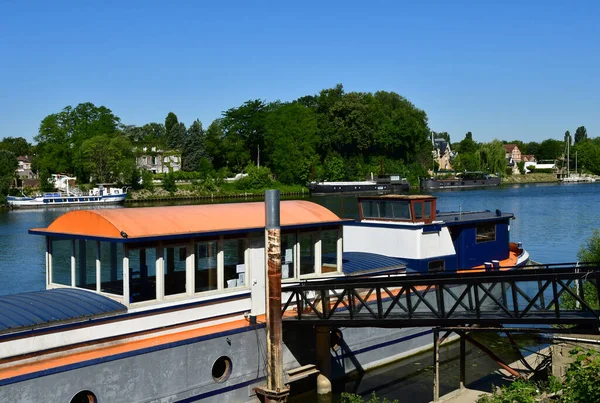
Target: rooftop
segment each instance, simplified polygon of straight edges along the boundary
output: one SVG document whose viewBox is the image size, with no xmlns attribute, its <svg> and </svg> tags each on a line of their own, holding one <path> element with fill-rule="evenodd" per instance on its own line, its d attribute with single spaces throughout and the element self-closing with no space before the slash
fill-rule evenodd
<svg viewBox="0 0 600 403">
<path fill-rule="evenodd" d="M 71 211 L 59 217 L 46 228 L 31 229 L 29 233 L 43 235 L 59 235 L 127 242 L 138 240 L 178 238 L 223 233 L 232 233 L 251 230 L 257 230 L 265 228 L 265 202 L 254 202 L 252 203 L 238 203 L 203 205 L 156 207 L 85 210 Z M 280 205 L 281 227 L 292 226 L 316 226 L 328 224 L 341 224 L 343 220 L 326 208 L 315 203 L 299 200 L 282 201 Z"/>
</svg>

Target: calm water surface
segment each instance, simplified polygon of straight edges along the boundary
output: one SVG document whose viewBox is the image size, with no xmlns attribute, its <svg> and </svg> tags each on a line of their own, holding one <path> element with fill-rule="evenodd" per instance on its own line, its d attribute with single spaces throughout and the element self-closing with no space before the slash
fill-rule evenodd
<svg viewBox="0 0 600 403">
<path fill-rule="evenodd" d="M 511 225 L 511 241 L 522 242 L 534 260 L 546 263 L 576 261 L 577 251 L 593 230 L 600 228 L 600 184 L 540 184 L 472 190 L 450 191 L 440 191 L 432 194 L 438 196 L 438 211 L 496 210 L 514 213 L 516 218 Z M 36 210 L 0 210 L 0 295 L 39 290 L 43 289 L 45 280 L 44 263 L 45 242 L 44 237 L 27 234 L 28 229 L 46 226 L 68 209 L 41 209 Z M 320 196 L 311 199 L 329 208 L 339 215 L 349 218 L 357 218 L 357 204 L 354 196 Z"/>
</svg>

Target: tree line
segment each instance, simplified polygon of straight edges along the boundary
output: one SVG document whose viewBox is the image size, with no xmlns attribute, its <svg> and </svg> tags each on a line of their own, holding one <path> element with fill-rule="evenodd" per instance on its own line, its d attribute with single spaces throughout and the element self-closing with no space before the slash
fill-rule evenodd
<svg viewBox="0 0 600 403">
<path fill-rule="evenodd" d="M 313 95 L 304 96 L 290 102 L 251 100 L 224 112 L 206 128 L 197 119 L 188 126 L 170 111 L 163 122 L 151 122 L 140 126 L 124 124 L 109 108 L 88 102 L 48 115 L 42 120 L 33 146 L 21 137 L 6 137 L 0 141 L 0 183 L 10 183 L 16 156 L 29 154 L 33 159 L 33 169 L 43 179 L 60 172 L 76 175 L 81 183 L 114 182 L 136 184 L 145 173 L 136 168 L 136 157 L 169 150 L 181 152 L 181 169 L 207 178 L 229 176 L 259 165 L 282 183 L 304 185 L 311 180 L 362 180 L 374 173 L 401 174 L 414 182 L 433 168 L 431 136 L 426 113 L 397 93 L 384 91 L 371 92 L 348 92 L 339 84 Z M 506 164 L 501 140 L 478 144 L 470 132 L 460 142 L 452 143 L 452 149 L 459 152 L 454 164 L 456 171 L 475 170 L 504 173 Z M 572 152 L 577 151 L 581 166 L 593 173 L 600 174 L 600 139 L 589 139 L 583 126 L 576 130 Z M 564 151 L 564 142 L 548 138 L 541 143 L 514 141 L 524 154 L 535 154 L 538 160 L 557 159 Z M 432 134 L 450 141 L 450 134 L 443 132 Z"/>
</svg>

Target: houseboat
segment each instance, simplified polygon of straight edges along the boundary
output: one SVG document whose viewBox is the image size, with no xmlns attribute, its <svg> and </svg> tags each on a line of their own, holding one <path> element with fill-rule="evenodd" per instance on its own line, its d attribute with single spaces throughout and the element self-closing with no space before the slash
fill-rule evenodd
<svg viewBox="0 0 600 403">
<path fill-rule="evenodd" d="M 482 172 L 466 172 L 462 173 L 458 173 L 454 178 L 439 178 L 435 177 L 429 178 L 420 178 L 420 185 L 421 189 L 426 190 L 451 189 L 458 188 L 486 187 L 493 186 L 499 186 L 501 182 L 500 177 Z"/>
<path fill-rule="evenodd" d="M 6 196 L 8 205 L 13 208 L 34 208 L 76 206 L 96 205 L 117 204 L 124 203 L 127 195 L 127 188 L 123 187 L 115 187 L 114 184 L 99 184 L 85 193 L 75 186 L 71 186 L 70 183 L 75 181 L 77 177 L 70 177 L 66 175 L 59 174 L 53 175 L 54 185 L 58 191 L 54 192 L 44 193 L 33 197 L 21 196 Z"/>
<path fill-rule="evenodd" d="M 50 401 L 55 402 L 141 402 L 160 401 L 245 402 L 257 399 L 253 388 L 265 382 L 265 205 L 261 202 L 251 203 L 69 211 L 44 228 L 31 229 L 29 233 L 46 237 L 46 290 L 0 297 L 0 401 L 13 402 Z M 527 253 L 509 242 L 509 224 L 512 214 L 495 211 L 437 214 L 435 196 L 391 196 L 359 198 L 361 220 L 344 220 L 320 205 L 306 201 L 281 201 L 281 261 L 282 287 L 317 279 L 361 275 L 392 276 L 439 271 L 482 270 L 486 262 L 499 259 L 501 267 L 527 263 Z M 432 341 L 430 329 L 335 328 L 331 331 L 344 341 L 331 348 L 332 377 L 336 378 L 387 363 L 429 347 Z M 298 378 L 298 369 L 315 362 L 314 338 L 310 330 L 283 327 L 283 360 L 288 382 Z"/>
<path fill-rule="evenodd" d="M 406 178 L 403 178 L 398 175 L 389 175 L 387 176 L 379 176 L 371 180 L 365 181 L 327 182 L 329 181 L 319 182 L 311 182 L 308 186 L 309 190 L 312 195 L 321 195 L 345 193 L 355 194 L 364 193 L 375 193 L 379 194 L 408 192 L 410 189 L 410 184 Z"/>
</svg>

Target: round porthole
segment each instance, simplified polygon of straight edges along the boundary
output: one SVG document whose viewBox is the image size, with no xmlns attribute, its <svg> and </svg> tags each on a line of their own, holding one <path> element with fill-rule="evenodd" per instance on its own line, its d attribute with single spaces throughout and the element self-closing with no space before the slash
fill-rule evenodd
<svg viewBox="0 0 600 403">
<path fill-rule="evenodd" d="M 97 399 L 95 395 L 90 391 L 82 391 L 78 393 L 71 399 L 70 403 L 97 403 Z"/>
<path fill-rule="evenodd" d="M 214 381 L 219 383 L 224 382 L 228 379 L 231 374 L 232 370 L 232 362 L 230 358 L 226 356 L 220 356 L 214 363 L 212 369 L 212 376 Z"/>
</svg>

